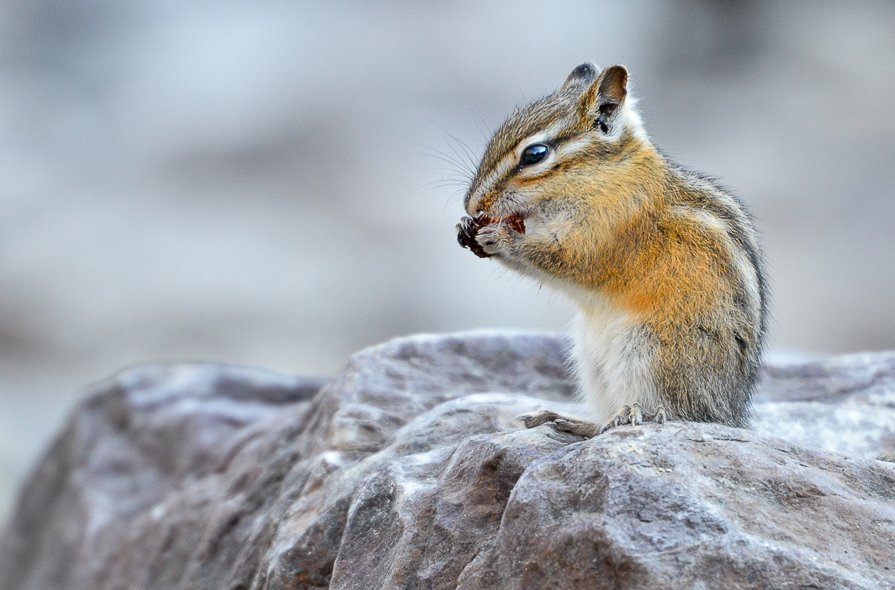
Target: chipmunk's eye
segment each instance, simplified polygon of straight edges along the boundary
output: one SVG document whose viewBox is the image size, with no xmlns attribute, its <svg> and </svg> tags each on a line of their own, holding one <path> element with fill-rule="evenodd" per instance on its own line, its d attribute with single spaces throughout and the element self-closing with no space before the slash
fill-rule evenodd
<svg viewBox="0 0 895 590">
<path fill-rule="evenodd" d="M 536 164 L 544 160 L 547 156 L 549 152 L 548 146 L 541 144 L 535 144 L 527 147 L 522 153 L 520 163 L 523 166 L 528 166 Z"/>
</svg>

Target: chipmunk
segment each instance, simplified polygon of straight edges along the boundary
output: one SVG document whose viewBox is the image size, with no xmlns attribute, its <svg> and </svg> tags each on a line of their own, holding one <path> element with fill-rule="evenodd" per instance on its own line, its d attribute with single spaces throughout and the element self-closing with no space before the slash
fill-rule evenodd
<svg viewBox="0 0 895 590">
<path fill-rule="evenodd" d="M 528 428 L 542 424 L 589 437 L 621 424 L 678 419 L 748 427 L 753 386 L 757 376 L 766 326 L 767 290 L 757 234 L 743 205 L 709 178 L 671 163 L 651 143 L 627 90 L 628 72 L 621 64 L 601 70 L 587 62 L 575 68 L 558 91 L 515 110 L 490 141 L 465 196 L 466 217 L 457 225 L 459 243 L 481 257 L 493 257 L 504 265 L 566 294 L 578 307 L 573 354 L 581 398 L 594 420 L 544 410 L 519 417 Z"/>
</svg>

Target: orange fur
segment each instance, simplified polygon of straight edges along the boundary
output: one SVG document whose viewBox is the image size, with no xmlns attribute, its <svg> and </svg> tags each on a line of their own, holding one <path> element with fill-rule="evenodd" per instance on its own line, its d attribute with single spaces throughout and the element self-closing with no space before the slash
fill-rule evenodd
<svg viewBox="0 0 895 590">
<path fill-rule="evenodd" d="M 462 235 L 461 244 L 475 238 L 480 248 L 509 267 L 565 290 L 581 305 L 586 326 L 595 331 L 583 350 L 600 350 L 612 359 L 579 357 L 585 399 L 596 400 L 603 394 L 627 404 L 661 401 L 675 417 L 743 425 L 747 422 L 751 391 L 756 375 L 765 326 L 766 294 L 757 237 L 741 204 L 707 179 L 671 164 L 651 145 L 627 99 L 627 71 L 617 65 L 600 72 L 586 64 L 575 69 L 558 92 L 518 109 L 501 127 L 491 141 L 467 193 L 466 206 L 470 216 L 483 215 L 494 219 L 521 216 L 532 229 L 524 234 L 499 223 L 476 228 L 477 235 Z M 531 144 L 545 157 L 528 163 L 518 157 Z M 608 392 L 586 390 L 595 386 L 614 389 Z M 624 375 L 633 376 L 630 388 L 624 381 Z"/>
</svg>

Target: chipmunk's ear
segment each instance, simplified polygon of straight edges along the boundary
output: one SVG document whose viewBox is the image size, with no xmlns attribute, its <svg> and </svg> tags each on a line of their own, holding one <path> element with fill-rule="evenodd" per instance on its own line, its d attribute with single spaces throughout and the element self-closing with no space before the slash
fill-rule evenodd
<svg viewBox="0 0 895 590">
<path fill-rule="evenodd" d="M 604 69 L 599 75 L 588 87 L 582 96 L 579 108 L 582 115 L 591 121 L 593 125 L 605 134 L 610 133 L 618 113 L 627 95 L 627 69 L 619 64 Z"/>
<path fill-rule="evenodd" d="M 599 75 L 599 69 L 593 63 L 587 62 L 576 67 L 569 75 L 563 84 L 560 90 L 566 90 L 572 87 L 592 82 Z"/>
</svg>

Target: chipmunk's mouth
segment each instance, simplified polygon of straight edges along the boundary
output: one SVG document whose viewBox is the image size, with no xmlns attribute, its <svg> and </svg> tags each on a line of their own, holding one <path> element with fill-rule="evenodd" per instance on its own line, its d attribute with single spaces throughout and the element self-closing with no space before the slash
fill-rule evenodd
<svg viewBox="0 0 895 590">
<path fill-rule="evenodd" d="M 525 223 L 526 214 L 522 213 L 517 213 L 505 216 L 493 218 L 488 216 L 484 213 L 480 213 L 474 218 L 478 226 L 482 227 L 496 223 L 506 223 L 509 228 L 519 233 L 523 234 L 526 232 Z"/>
</svg>

